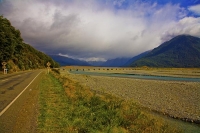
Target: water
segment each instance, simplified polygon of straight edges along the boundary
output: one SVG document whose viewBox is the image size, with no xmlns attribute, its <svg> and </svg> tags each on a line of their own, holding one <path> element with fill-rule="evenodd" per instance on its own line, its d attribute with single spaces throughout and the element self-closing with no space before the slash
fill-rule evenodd
<svg viewBox="0 0 200 133">
<path fill-rule="evenodd" d="M 195 82 L 200 82 L 200 78 L 196 78 L 180 77 L 164 76 L 147 75 L 134 74 L 118 73 L 109 73 L 95 72 L 79 71 L 70 71 L 71 73 L 78 74 L 90 75 L 99 76 L 103 76 L 118 77 L 132 78 L 141 79 L 147 79 L 158 80 L 173 81 L 180 81 Z"/>
<path fill-rule="evenodd" d="M 169 117 L 164 115 L 152 112 L 150 112 L 154 117 L 158 118 L 162 118 L 162 120 L 167 122 L 169 125 L 174 125 L 172 126 L 176 127 L 181 130 L 185 133 L 200 133 L 200 125 L 192 123 L 187 122 L 180 120 L 172 118 Z"/>
</svg>

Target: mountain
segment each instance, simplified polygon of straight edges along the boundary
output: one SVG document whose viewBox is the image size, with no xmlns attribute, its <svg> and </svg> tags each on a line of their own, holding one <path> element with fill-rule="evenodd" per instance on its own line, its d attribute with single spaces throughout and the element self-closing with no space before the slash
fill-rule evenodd
<svg viewBox="0 0 200 133">
<path fill-rule="evenodd" d="M 106 61 L 88 61 L 88 63 L 92 66 L 98 66 L 98 67 L 102 66 L 105 62 Z"/>
<path fill-rule="evenodd" d="M 200 38 L 195 37 L 188 35 L 179 35 L 170 40 L 166 42 L 165 42 L 158 47 L 154 49 L 150 52 L 144 57 L 132 63 L 131 66 L 134 67 L 146 66 L 153 67 L 200 67 Z"/>
<path fill-rule="evenodd" d="M 101 65 L 101 66 L 108 67 L 119 67 L 124 66 L 125 63 L 131 59 L 129 58 L 114 58 L 116 59 L 112 59 L 108 60 Z"/>
<path fill-rule="evenodd" d="M 6 62 L 7 64 L 6 66 L 9 72 L 11 72 L 21 70 L 25 70 L 41 68 L 45 68 L 48 61 L 49 62 L 51 63 L 51 67 L 57 67 L 60 65 L 57 63 L 48 56 L 41 52 L 35 49 L 31 46 L 30 45 L 23 42 L 20 31 L 16 29 L 11 25 L 10 21 L 2 16 L 0 16 L 0 68 L 2 71 L 2 62 Z"/>
<path fill-rule="evenodd" d="M 79 60 L 66 57 L 58 55 L 48 55 L 52 58 L 62 66 L 72 65 L 81 66 L 92 66 L 90 64 L 84 61 Z"/>
<path fill-rule="evenodd" d="M 110 59 L 106 61 L 88 61 L 89 64 L 93 66 L 106 67 L 119 67 L 124 66 L 125 63 L 129 60 L 131 59 L 129 58 L 116 58 L 114 59 Z"/>
<path fill-rule="evenodd" d="M 128 63 L 127 61 L 123 66 L 126 66 L 124 67 L 128 66 L 132 65 L 130 64 L 137 60 L 147 55 L 150 51 L 145 51 L 147 52 L 144 52 L 136 56 L 135 56 L 129 60 L 128 59 Z"/>
</svg>

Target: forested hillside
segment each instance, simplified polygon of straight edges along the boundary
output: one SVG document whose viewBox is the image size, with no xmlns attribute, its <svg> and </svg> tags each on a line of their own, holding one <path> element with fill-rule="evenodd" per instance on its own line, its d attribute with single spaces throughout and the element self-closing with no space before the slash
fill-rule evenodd
<svg viewBox="0 0 200 133">
<path fill-rule="evenodd" d="M 7 64 L 6 66 L 10 72 L 15 71 L 22 70 L 26 70 L 33 69 L 42 68 L 46 67 L 46 63 L 49 62 L 51 63 L 51 67 L 57 67 L 60 65 L 57 63 L 48 56 L 41 52 L 35 49 L 31 46 L 30 45 L 23 42 L 20 31 L 16 29 L 11 25 L 10 21 L 2 16 L 0 16 L 0 67 L 1 65 L 0 70 L 2 69 L 2 62 L 7 62 Z"/>
<path fill-rule="evenodd" d="M 188 35 L 179 35 L 166 42 L 162 44 L 158 47 L 154 49 L 150 52 L 144 57 L 137 60 L 131 64 L 131 66 L 136 67 L 146 66 L 153 67 L 195 67 L 199 68 L 200 66 L 200 38 Z"/>
</svg>

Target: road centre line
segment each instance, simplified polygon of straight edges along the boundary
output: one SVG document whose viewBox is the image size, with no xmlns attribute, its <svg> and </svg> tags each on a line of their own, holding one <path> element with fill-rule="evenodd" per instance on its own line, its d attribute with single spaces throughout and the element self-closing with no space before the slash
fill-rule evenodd
<svg viewBox="0 0 200 133">
<path fill-rule="evenodd" d="M 5 81 L 9 79 L 2 79 L 4 80 L 0 80 L 1 81 Z"/>
<path fill-rule="evenodd" d="M 7 109 L 9 109 L 10 106 L 20 97 L 23 93 L 31 84 L 38 76 L 42 71 L 30 82 L 18 96 L 7 106 L 6 105 L 6 109 L 5 107 L 0 113 L 0 117 L 1 116 L 5 113 Z"/>
<path fill-rule="evenodd" d="M 21 74 L 12 76 L 7 78 L 7 79 L 0 80 L 0 82 L 3 82 L 11 78 L 13 78 L 20 77 L 20 76 L 28 74 L 28 72 Z"/>
<path fill-rule="evenodd" d="M 5 81 L 9 79 L 9 78 L 13 78 L 17 77 L 22 76 L 20 73 L 19 75 L 15 75 L 7 77 L 6 79 L 0 80 L 1 81 Z M 26 74 L 28 73 L 23 73 Z M 3 74 L 3 76 L 4 76 L 4 75 Z M 6 75 L 5 74 L 5 76 L 6 76 Z"/>
</svg>

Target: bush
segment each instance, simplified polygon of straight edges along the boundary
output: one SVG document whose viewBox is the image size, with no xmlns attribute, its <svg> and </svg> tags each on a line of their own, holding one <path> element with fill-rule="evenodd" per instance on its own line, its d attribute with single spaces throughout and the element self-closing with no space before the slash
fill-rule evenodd
<svg viewBox="0 0 200 133">
<path fill-rule="evenodd" d="M 59 69 L 57 69 L 53 68 L 52 71 L 56 72 L 57 74 L 61 74 L 60 73 Z"/>
</svg>

